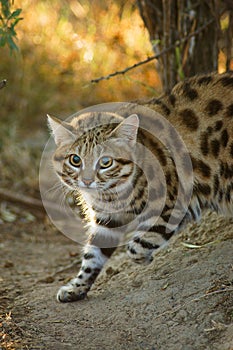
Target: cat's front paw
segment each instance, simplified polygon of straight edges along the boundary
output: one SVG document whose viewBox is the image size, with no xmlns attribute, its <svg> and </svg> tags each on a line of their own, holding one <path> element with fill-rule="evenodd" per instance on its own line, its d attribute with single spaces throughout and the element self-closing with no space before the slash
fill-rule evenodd
<svg viewBox="0 0 233 350">
<path fill-rule="evenodd" d="M 158 246 L 153 244 L 150 242 L 138 236 L 136 236 L 128 243 L 127 252 L 130 258 L 131 258 L 137 262 L 141 262 L 145 261 L 150 262 L 153 260 L 152 254 L 154 250 L 158 248 Z"/>
<path fill-rule="evenodd" d="M 57 300 L 61 302 L 70 302 L 82 300 L 87 296 L 87 293 L 89 289 L 85 286 L 76 286 L 71 284 L 67 284 L 67 285 L 61 287 L 58 292 L 57 295 Z"/>
</svg>

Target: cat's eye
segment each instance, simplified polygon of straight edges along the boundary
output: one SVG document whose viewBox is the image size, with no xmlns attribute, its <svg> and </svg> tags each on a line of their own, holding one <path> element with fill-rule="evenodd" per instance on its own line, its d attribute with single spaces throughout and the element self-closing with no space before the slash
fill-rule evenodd
<svg viewBox="0 0 233 350">
<path fill-rule="evenodd" d="M 76 154 L 71 154 L 69 157 L 69 161 L 71 165 L 75 167 L 79 167 L 81 165 L 82 161 L 80 157 Z"/>
<path fill-rule="evenodd" d="M 113 159 L 111 157 L 105 156 L 106 157 L 102 157 L 99 161 L 99 166 L 102 168 L 107 168 L 111 166 L 113 162 Z"/>
</svg>

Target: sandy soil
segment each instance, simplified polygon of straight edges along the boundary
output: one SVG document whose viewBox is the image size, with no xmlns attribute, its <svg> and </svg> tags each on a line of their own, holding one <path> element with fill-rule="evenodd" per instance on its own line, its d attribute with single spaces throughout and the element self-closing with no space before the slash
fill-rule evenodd
<svg viewBox="0 0 233 350">
<path fill-rule="evenodd" d="M 1 232 L 0 239 L 0 349 L 52 349 L 108 350 L 233 350 L 233 222 L 214 215 L 207 214 L 201 225 L 191 225 L 180 235 L 174 238 L 168 246 L 154 256 L 154 261 L 149 265 L 138 265 L 129 260 L 122 249 L 118 250 L 108 263 L 86 300 L 67 304 L 58 303 L 55 298 L 58 287 L 76 273 L 80 258 L 77 245 L 55 230 L 46 219 L 37 220 L 31 223 L 20 220 L 12 223 L 1 223 L 0 228 Z M 193 243 L 197 248 L 184 246 L 183 242 Z"/>
</svg>

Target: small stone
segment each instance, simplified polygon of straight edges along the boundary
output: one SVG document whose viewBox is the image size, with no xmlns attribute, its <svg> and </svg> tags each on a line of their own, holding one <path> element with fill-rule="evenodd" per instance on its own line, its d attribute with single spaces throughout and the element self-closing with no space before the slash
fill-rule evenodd
<svg viewBox="0 0 233 350">
<path fill-rule="evenodd" d="M 106 269 L 106 274 L 109 275 L 113 275 L 115 271 L 111 266 Z"/>
<path fill-rule="evenodd" d="M 9 261 L 7 261 L 4 263 L 4 267 L 7 268 L 12 268 L 14 266 L 13 262 Z"/>
<path fill-rule="evenodd" d="M 45 279 L 41 280 L 41 282 L 45 283 L 49 283 L 47 284 L 52 283 L 54 282 L 54 277 L 52 276 L 47 276 Z"/>
<path fill-rule="evenodd" d="M 143 283 L 143 281 L 138 279 L 139 280 L 136 280 L 132 281 L 132 286 L 136 288 L 139 288 Z"/>
</svg>

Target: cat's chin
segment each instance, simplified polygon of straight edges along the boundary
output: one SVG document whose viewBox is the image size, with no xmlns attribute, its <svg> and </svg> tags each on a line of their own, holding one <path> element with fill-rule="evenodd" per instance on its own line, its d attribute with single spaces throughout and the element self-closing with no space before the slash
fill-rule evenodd
<svg viewBox="0 0 233 350">
<path fill-rule="evenodd" d="M 79 189 L 82 191 L 91 192 L 97 191 L 97 187 L 96 186 L 94 187 L 95 186 L 91 187 L 92 186 L 79 185 L 78 188 Z"/>
</svg>

